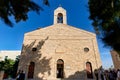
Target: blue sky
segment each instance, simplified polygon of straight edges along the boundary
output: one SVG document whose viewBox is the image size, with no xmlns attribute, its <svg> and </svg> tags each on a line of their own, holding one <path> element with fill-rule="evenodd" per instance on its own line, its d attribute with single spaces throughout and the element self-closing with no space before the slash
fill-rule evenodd
<svg viewBox="0 0 120 80">
<path fill-rule="evenodd" d="M 87 4 L 88 0 L 48 0 L 50 1 L 50 5 L 49 7 L 42 4 L 41 0 L 33 0 L 36 2 L 41 5 L 41 6 L 44 10 L 39 12 L 41 13 L 38 15 L 34 12 L 30 12 L 29 15 L 29 19 L 25 22 L 20 21 L 22 22 L 16 24 L 14 21 L 13 17 L 11 17 L 12 22 L 13 20 L 14 25 L 13 29 L 6 25 L 0 20 L 0 50 L 21 50 L 24 36 L 24 33 L 32 31 L 37 29 L 38 28 L 48 26 L 53 24 L 53 14 L 55 9 L 60 5 L 65 9 L 66 9 L 67 13 L 67 24 L 73 26 L 77 28 L 83 29 L 92 32 L 94 32 L 94 30 L 91 24 L 92 21 L 91 21 L 88 19 L 89 15 L 88 5 Z M 110 53 L 110 49 L 105 47 L 104 46 L 100 39 L 98 39 L 98 44 L 99 50 L 101 57 L 102 63 L 104 68 L 108 68 L 112 66 L 110 65 L 113 65 Z"/>
</svg>

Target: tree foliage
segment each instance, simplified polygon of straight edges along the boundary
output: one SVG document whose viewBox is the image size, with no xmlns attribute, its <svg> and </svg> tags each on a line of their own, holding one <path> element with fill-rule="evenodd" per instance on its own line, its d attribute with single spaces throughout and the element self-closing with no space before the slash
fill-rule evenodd
<svg viewBox="0 0 120 80">
<path fill-rule="evenodd" d="M 16 78 L 17 70 L 18 70 L 18 66 L 20 58 L 20 56 L 17 56 L 14 64 L 13 65 L 12 78 Z"/>
<path fill-rule="evenodd" d="M 14 60 L 5 58 L 5 60 L 0 62 L 0 70 L 2 70 L 8 75 L 10 75 L 11 74 L 13 70 L 13 66 L 15 62 Z"/>
<path fill-rule="evenodd" d="M 13 78 L 17 77 L 16 76 L 18 66 L 19 60 L 19 56 L 18 58 L 17 56 L 15 61 L 11 59 L 8 59 L 7 57 L 3 60 L 5 61 L 0 61 L 0 70 L 3 70 L 4 71 L 6 75 L 5 78 L 9 78 L 7 77 L 9 76 Z"/>
<path fill-rule="evenodd" d="M 36 2 L 35 4 L 34 0 L 21 0 L 23 1 L 19 0 L 0 0 L 0 17 L 2 21 L 3 19 L 3 23 L 4 22 L 8 25 L 12 27 L 13 25 L 12 21 L 10 19 L 11 16 L 13 16 L 16 22 L 25 21 L 28 19 L 28 12 L 33 11 L 37 12 L 38 14 L 40 10 L 43 10 L 42 7 L 40 7 Z M 49 5 L 48 0 L 42 0 L 43 2 L 44 3 L 42 4 Z"/>
<path fill-rule="evenodd" d="M 120 50 L 120 0 L 89 0 L 88 5 L 90 13 L 89 19 L 90 18 L 92 20 L 93 20 L 92 26 L 93 24 L 94 28 L 95 29 L 97 34 L 101 35 L 101 37 L 103 41 L 106 44 L 104 45 L 110 46 L 115 50 L 119 52 Z"/>
</svg>

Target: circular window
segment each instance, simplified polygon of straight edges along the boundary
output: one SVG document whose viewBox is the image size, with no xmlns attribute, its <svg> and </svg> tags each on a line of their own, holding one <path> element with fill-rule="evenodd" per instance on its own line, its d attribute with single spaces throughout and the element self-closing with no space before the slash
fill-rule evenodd
<svg viewBox="0 0 120 80">
<path fill-rule="evenodd" d="M 84 50 L 84 52 L 88 52 L 89 50 L 89 48 L 85 47 Z"/>
<path fill-rule="evenodd" d="M 37 48 L 33 47 L 35 48 L 32 48 L 33 53 L 34 52 L 37 51 Z"/>
</svg>

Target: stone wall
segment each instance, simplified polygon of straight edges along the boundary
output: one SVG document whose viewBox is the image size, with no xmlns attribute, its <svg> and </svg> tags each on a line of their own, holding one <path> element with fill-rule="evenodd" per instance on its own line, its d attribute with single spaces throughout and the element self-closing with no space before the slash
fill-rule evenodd
<svg viewBox="0 0 120 80">
<path fill-rule="evenodd" d="M 0 71 L 0 80 L 2 80 L 3 79 L 4 71 Z"/>
<path fill-rule="evenodd" d="M 62 59 L 64 62 L 64 70 L 65 80 L 76 79 L 76 80 L 81 78 L 84 80 L 86 79 L 86 71 L 85 73 L 86 67 L 86 62 L 90 62 L 92 65 L 92 72 L 94 72 L 94 69 L 99 69 L 101 66 L 101 61 L 97 43 L 95 34 L 79 29 L 63 24 L 56 24 L 45 28 L 36 30 L 25 34 L 22 51 L 21 53 L 21 57 L 18 69 L 22 69 L 26 74 L 26 78 L 27 80 L 28 69 L 30 62 L 34 62 L 35 63 L 34 78 L 36 80 L 42 80 L 46 79 L 51 80 L 59 80 L 56 78 L 57 68 L 57 61 L 58 59 Z M 32 51 L 33 48 L 37 48 L 37 51 Z M 85 51 L 85 48 L 88 48 L 88 51 Z"/>
<path fill-rule="evenodd" d="M 112 50 L 111 53 L 112 58 L 115 70 L 116 69 L 120 69 L 120 56 L 116 51 Z"/>
<path fill-rule="evenodd" d="M 89 39 L 68 39 L 51 39 L 53 38 L 49 36 L 49 39 L 45 41 L 40 50 L 39 49 L 40 45 L 42 40 L 27 39 L 25 43 L 24 42 L 23 52 L 22 50 L 21 60 L 19 65 L 19 69 L 23 69 L 26 73 L 27 74 L 28 67 L 30 62 L 32 61 L 35 62 L 36 66 L 35 67 L 35 71 L 34 75 L 35 80 L 38 80 L 43 77 L 48 79 L 51 80 L 56 80 L 56 63 L 58 59 L 60 59 L 64 60 L 64 67 L 65 75 L 67 79 L 72 79 L 76 78 L 76 80 L 79 74 L 79 80 L 80 78 L 85 79 L 85 77 L 86 79 L 84 70 L 86 69 L 86 62 L 88 61 L 92 63 L 93 73 L 94 71 L 94 69 L 98 69 L 101 65 L 100 58 L 98 51 L 98 50 L 95 38 Z M 35 47 L 36 45 L 38 50 L 37 52 L 33 52 L 31 51 L 33 47 Z M 87 47 L 89 48 L 89 51 L 87 52 L 84 51 L 84 48 Z M 23 62 L 26 61 L 25 63 Z"/>
</svg>

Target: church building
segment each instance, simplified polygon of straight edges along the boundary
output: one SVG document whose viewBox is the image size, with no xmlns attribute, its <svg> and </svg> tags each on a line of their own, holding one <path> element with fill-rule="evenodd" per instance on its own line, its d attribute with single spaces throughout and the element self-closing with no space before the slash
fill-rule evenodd
<svg viewBox="0 0 120 80">
<path fill-rule="evenodd" d="M 65 8 L 59 7 L 54 11 L 54 24 L 52 25 L 29 32 L 24 35 L 23 47 L 22 48 L 20 60 L 18 68 L 18 70 L 22 70 L 25 72 L 25 76 L 26 80 L 87 80 L 91 79 L 90 80 L 95 78 L 94 74 L 94 70 L 97 69 L 99 69 L 101 65 L 101 61 L 97 43 L 96 36 L 95 34 L 81 29 L 76 28 L 72 26 L 67 25 L 67 17 Z"/>
</svg>

